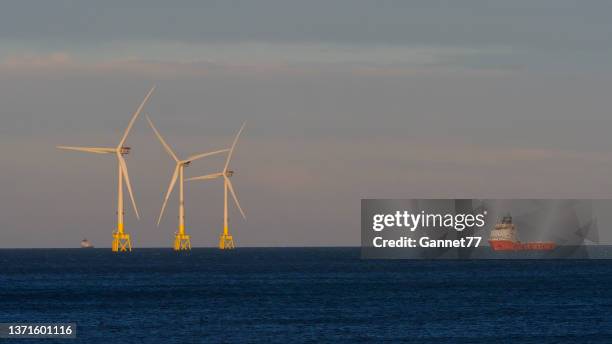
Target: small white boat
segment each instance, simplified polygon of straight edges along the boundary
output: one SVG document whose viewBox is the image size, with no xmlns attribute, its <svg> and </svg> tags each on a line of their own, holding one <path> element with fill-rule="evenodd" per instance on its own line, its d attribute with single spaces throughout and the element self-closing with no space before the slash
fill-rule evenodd
<svg viewBox="0 0 612 344">
<path fill-rule="evenodd" d="M 81 242 L 81 248 L 94 248 L 93 244 L 89 241 L 87 239 L 83 239 Z"/>
</svg>

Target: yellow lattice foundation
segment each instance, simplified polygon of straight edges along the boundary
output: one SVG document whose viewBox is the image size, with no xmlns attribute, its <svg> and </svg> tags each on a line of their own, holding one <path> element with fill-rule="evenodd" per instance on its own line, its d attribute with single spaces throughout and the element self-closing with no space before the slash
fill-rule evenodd
<svg viewBox="0 0 612 344">
<path fill-rule="evenodd" d="M 225 233 L 220 236 L 219 244 L 219 248 L 222 249 L 234 249 L 235 247 L 233 239 L 233 236 L 226 233 Z"/>
<path fill-rule="evenodd" d="M 112 252 L 127 252 L 132 250 L 131 244 L 130 235 L 124 232 L 122 227 L 120 224 L 118 231 L 113 233 Z"/>
<path fill-rule="evenodd" d="M 186 234 L 182 233 L 176 233 L 174 243 L 174 250 L 177 251 L 185 250 L 189 250 L 191 249 L 190 236 Z"/>
</svg>

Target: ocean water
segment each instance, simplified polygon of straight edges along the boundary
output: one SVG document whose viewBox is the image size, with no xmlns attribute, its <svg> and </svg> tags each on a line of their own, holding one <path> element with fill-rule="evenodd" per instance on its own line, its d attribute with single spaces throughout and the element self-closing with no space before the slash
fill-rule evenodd
<svg viewBox="0 0 612 344">
<path fill-rule="evenodd" d="M 138 249 L 129 254 L 115 255 L 107 249 L 0 250 L 0 322 L 73 322 L 77 324 L 77 339 L 66 340 L 40 339 L 42 343 L 179 343 L 256 342 L 274 343 L 315 342 L 356 343 L 362 342 L 453 343 L 612 343 L 612 260 L 516 260 L 510 261 L 478 260 L 360 260 L 358 248 L 316 248 L 256 249 L 242 248 L 231 251 L 212 249 L 196 249 L 186 254 L 177 254 L 169 249 Z M 7 342 L 34 342 L 33 340 L 15 339 Z"/>
</svg>

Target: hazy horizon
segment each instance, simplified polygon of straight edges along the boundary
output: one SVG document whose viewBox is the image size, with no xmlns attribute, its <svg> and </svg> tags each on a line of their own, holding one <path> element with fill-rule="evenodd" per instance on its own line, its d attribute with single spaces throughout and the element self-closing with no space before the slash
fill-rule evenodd
<svg viewBox="0 0 612 344">
<path fill-rule="evenodd" d="M 563 1 L 387 1 L 345 0 L 285 1 L 260 0 L 252 1 L 119 2 L 67 1 L 42 2 L 8 1 L 0 13 L 0 187 L 3 191 L 0 212 L 0 248 L 76 247 L 85 236 L 97 247 L 110 247 L 116 208 L 116 165 L 113 157 L 57 150 L 55 145 L 116 146 L 133 111 L 153 84 L 158 86 L 145 109 L 179 156 L 227 147 L 243 121 L 249 120 L 233 157 L 234 185 L 248 219 L 244 222 L 235 208 L 230 207 L 230 228 L 238 246 L 359 246 L 360 198 L 612 198 L 612 139 L 610 135 L 612 100 L 612 24 L 609 19 L 612 3 Z M 160 228 L 154 226 L 174 165 L 141 116 L 125 144 L 133 148 L 127 162 L 141 216 L 137 222 L 126 199 L 126 230 L 131 234 L 134 247 L 170 247 L 177 224 L 177 190 L 173 193 Z M 194 246 L 215 246 L 222 228 L 222 185 L 220 181 L 186 183 L 186 224 Z M 185 172 L 189 177 L 218 171 L 223 165 L 222 157 L 194 162 Z M 601 233 L 603 242 L 612 244 L 612 233 Z"/>
</svg>

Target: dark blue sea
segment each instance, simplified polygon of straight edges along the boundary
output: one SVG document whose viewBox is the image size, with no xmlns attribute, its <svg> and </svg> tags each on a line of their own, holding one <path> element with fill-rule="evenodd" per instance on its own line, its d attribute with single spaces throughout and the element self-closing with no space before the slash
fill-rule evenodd
<svg viewBox="0 0 612 344">
<path fill-rule="evenodd" d="M 233 342 L 296 343 L 304 342 L 365 343 L 395 342 L 416 343 L 612 343 L 612 260 L 361 260 L 358 248 L 242 248 L 231 251 L 212 249 L 196 249 L 186 254 L 177 254 L 169 249 L 138 249 L 129 254 L 112 254 L 109 249 L 66 249 L 0 250 L 0 322 L 73 322 L 77 324 L 77 339 L 3 340 L 8 342 L 125 343 L 229 343 Z"/>
</svg>

